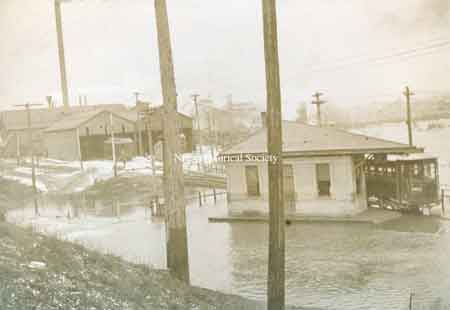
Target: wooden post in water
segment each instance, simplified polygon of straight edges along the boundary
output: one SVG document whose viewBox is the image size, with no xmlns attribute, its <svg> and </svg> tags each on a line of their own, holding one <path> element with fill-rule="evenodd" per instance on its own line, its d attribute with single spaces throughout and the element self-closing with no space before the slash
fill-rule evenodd
<svg viewBox="0 0 450 310">
<path fill-rule="evenodd" d="M 270 161 L 268 164 L 269 188 L 269 250 L 268 273 L 267 309 L 272 310 L 284 310 L 285 306 L 285 238 L 284 215 L 283 190 L 282 135 L 281 95 L 280 90 L 280 84 L 277 29 L 276 4 L 276 0 L 262 0 L 263 6 L 264 39 L 265 61 L 266 81 L 267 103 L 267 146 L 269 155 L 277 157 L 276 162 Z"/>
<path fill-rule="evenodd" d="M 30 148 L 31 163 L 32 173 L 31 177 L 32 181 L 33 194 L 33 198 L 35 211 L 35 215 L 38 216 L 39 214 L 39 210 L 37 197 L 38 193 L 36 183 L 35 161 L 34 146 L 33 135 L 33 131 L 31 123 L 31 112 L 30 108 L 33 106 L 39 106 L 42 104 L 33 104 L 27 103 L 23 105 L 15 105 L 18 107 L 23 107 L 26 109 L 27 123 L 27 130 Z"/>
<path fill-rule="evenodd" d="M 179 132 L 179 127 L 177 113 L 177 97 L 172 56 L 167 8 L 165 0 L 155 0 L 155 7 L 161 79 L 163 103 L 163 131 L 164 141 L 163 146 L 165 211 L 166 233 L 167 265 L 170 271 L 178 278 L 186 283 L 190 283 L 189 272 L 189 265 L 185 206 L 183 167 L 178 154 L 180 149 Z"/>
</svg>

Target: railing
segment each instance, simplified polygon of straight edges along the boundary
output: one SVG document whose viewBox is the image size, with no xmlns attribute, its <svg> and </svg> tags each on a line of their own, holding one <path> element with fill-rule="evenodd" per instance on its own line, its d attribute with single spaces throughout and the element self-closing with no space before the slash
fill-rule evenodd
<svg viewBox="0 0 450 310">
<path fill-rule="evenodd" d="M 225 177 L 204 174 L 198 173 L 187 173 L 184 177 L 184 181 L 187 186 L 198 187 L 210 188 L 214 188 L 225 189 L 227 185 L 227 183 Z"/>
</svg>

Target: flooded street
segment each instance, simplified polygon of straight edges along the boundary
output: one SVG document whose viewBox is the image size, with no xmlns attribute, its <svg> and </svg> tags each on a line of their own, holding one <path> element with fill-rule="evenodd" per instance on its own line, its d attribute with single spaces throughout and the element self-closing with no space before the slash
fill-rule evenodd
<svg viewBox="0 0 450 310">
<path fill-rule="evenodd" d="M 377 226 L 361 224 L 330 224 L 306 223 L 289 225 L 286 230 L 287 303 L 295 305 L 317 307 L 328 309 L 407 309 L 410 293 L 414 293 L 414 301 L 416 305 L 450 304 L 450 237 L 449 233 L 450 223 L 436 218 L 405 216 L 400 219 Z M 188 209 L 188 230 L 191 279 L 194 285 L 236 294 L 262 301 L 265 297 L 267 267 L 268 225 L 261 223 L 246 224 L 208 223 L 208 216 L 224 210 L 225 203 L 223 195 L 215 206 L 210 198 L 201 209 L 195 201 Z M 76 219 L 55 218 L 55 214 L 65 214 L 66 211 L 51 206 L 42 211 L 42 218 L 32 220 L 35 227 L 42 231 L 75 241 L 97 250 L 117 255 L 134 262 L 150 264 L 157 268 L 165 268 L 165 234 L 163 219 L 151 219 L 149 211 L 139 207 L 121 207 L 120 218 L 112 216 L 109 209 Z M 13 212 L 8 215 L 10 221 L 29 222 L 32 217 L 32 208 Z"/>
</svg>

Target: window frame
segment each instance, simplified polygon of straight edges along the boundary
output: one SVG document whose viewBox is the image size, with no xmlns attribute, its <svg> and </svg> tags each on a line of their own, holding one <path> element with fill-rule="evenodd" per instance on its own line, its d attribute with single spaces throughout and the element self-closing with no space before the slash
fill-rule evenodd
<svg viewBox="0 0 450 310">
<path fill-rule="evenodd" d="M 260 197 L 261 195 L 260 181 L 259 168 L 257 165 L 246 165 L 244 169 L 245 171 L 246 191 L 248 197 Z M 249 172 L 252 168 L 254 173 L 255 171 L 256 173 L 256 184 L 249 184 Z M 254 188 L 255 190 L 252 189 Z"/>
<path fill-rule="evenodd" d="M 323 162 L 319 163 L 316 163 L 315 166 L 316 179 L 317 193 L 319 197 L 331 197 L 331 178 L 332 180 L 331 173 L 331 164 L 328 162 Z M 327 166 L 328 168 L 328 180 L 319 180 L 319 167 L 321 166 Z M 321 191 L 323 184 L 326 184 L 327 190 L 325 191 Z"/>
</svg>

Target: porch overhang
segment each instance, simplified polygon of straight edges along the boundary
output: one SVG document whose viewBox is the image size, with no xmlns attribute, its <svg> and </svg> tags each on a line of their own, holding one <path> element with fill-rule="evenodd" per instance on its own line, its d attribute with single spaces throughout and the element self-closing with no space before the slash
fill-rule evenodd
<svg viewBox="0 0 450 310">
<path fill-rule="evenodd" d="M 299 151 L 283 151 L 283 158 L 309 157 L 324 156 L 339 156 L 358 155 L 373 154 L 396 155 L 405 155 L 419 153 L 423 153 L 425 148 L 417 147 L 411 147 L 407 147 L 391 148 L 378 148 L 356 149 L 343 149 L 321 150 Z M 229 153 L 221 154 L 217 157 L 223 157 L 243 155 L 268 155 L 268 152 L 254 152 L 250 153 Z"/>
</svg>

